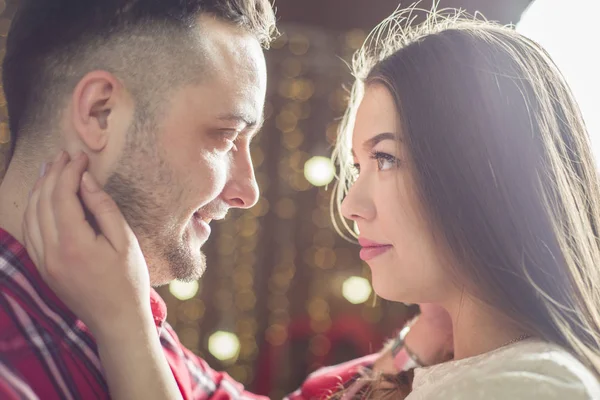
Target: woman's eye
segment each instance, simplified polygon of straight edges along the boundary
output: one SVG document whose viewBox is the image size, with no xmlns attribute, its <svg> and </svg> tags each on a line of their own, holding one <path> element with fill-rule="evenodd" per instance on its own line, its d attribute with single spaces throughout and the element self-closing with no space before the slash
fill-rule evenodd
<svg viewBox="0 0 600 400">
<path fill-rule="evenodd" d="M 377 171 L 384 171 L 397 168 L 400 164 L 400 160 L 390 154 L 381 152 L 373 152 L 370 156 L 371 159 L 375 160 L 377 167 Z M 350 166 L 349 171 L 349 181 L 353 183 L 357 180 L 360 174 L 361 168 L 360 164 L 357 162 Z"/>
<path fill-rule="evenodd" d="M 388 170 L 393 169 L 399 166 L 400 161 L 395 157 L 387 153 L 379 152 L 374 152 L 371 156 L 372 159 L 376 160 L 378 169 L 380 171 L 384 171 Z"/>
</svg>

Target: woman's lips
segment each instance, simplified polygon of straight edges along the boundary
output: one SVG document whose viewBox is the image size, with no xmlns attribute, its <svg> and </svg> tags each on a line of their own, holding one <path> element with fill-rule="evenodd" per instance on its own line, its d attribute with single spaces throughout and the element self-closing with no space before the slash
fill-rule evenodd
<svg viewBox="0 0 600 400">
<path fill-rule="evenodd" d="M 382 244 L 363 238 L 359 238 L 359 243 L 362 248 L 360 251 L 360 258 L 364 261 L 368 261 L 386 252 L 392 248 L 392 246 L 387 244 Z"/>
</svg>

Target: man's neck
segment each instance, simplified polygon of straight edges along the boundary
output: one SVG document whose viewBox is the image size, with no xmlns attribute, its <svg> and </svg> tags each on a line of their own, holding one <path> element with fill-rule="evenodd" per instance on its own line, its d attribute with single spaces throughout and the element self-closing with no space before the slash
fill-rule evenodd
<svg viewBox="0 0 600 400">
<path fill-rule="evenodd" d="M 27 170 L 13 160 L 8 168 L 0 186 L 0 227 L 9 233 L 20 242 L 23 243 L 22 224 L 23 219 L 28 200 L 29 191 L 33 186 L 38 178 L 39 172 L 33 172 L 39 168 L 30 164 Z"/>
</svg>

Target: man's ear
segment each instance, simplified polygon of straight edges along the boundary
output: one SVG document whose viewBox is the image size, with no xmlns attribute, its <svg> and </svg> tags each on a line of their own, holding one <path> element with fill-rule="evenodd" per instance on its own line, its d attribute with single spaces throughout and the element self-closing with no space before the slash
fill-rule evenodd
<svg viewBox="0 0 600 400">
<path fill-rule="evenodd" d="M 85 75 L 78 83 L 73 93 L 71 118 L 73 126 L 80 139 L 88 149 L 95 152 L 103 150 L 108 144 L 110 133 L 115 131 L 120 121 L 116 121 L 114 108 L 118 106 L 119 99 L 123 99 L 123 86 L 115 76 L 105 71 L 94 71 Z"/>
</svg>

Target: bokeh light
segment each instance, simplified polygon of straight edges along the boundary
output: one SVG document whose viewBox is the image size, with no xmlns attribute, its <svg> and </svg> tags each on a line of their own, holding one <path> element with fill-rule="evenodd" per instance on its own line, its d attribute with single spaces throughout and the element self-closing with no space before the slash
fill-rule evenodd
<svg viewBox="0 0 600 400">
<path fill-rule="evenodd" d="M 216 358 L 222 361 L 233 359 L 238 355 L 240 348 L 240 342 L 238 337 L 234 334 L 230 332 L 221 331 L 217 331 L 210 336 L 208 342 L 208 348 L 211 354 Z"/>
<path fill-rule="evenodd" d="M 372 292 L 371 286 L 368 280 L 362 277 L 352 276 L 345 280 L 342 286 L 342 294 L 346 300 L 353 304 L 360 304 L 366 302 L 369 298 Z"/>
<path fill-rule="evenodd" d="M 328 157 L 314 156 L 305 163 L 304 170 L 305 177 L 313 186 L 326 186 L 334 179 L 335 171 L 332 161 Z"/>
<path fill-rule="evenodd" d="M 193 298 L 197 294 L 199 289 L 199 285 L 198 281 L 187 282 L 183 282 L 175 280 L 170 283 L 169 288 L 171 294 L 178 299 L 184 301 Z"/>
</svg>

